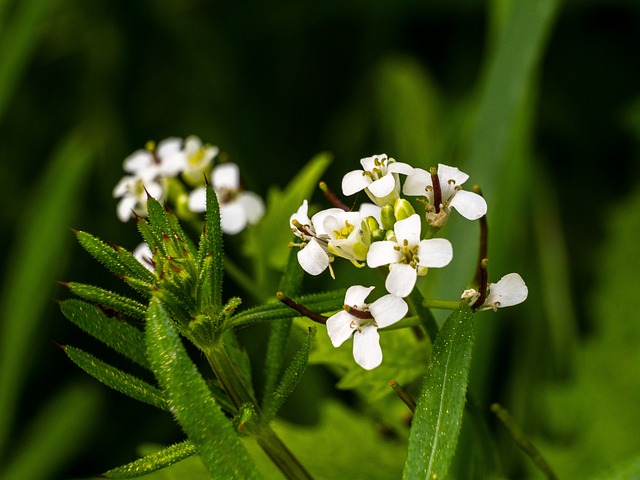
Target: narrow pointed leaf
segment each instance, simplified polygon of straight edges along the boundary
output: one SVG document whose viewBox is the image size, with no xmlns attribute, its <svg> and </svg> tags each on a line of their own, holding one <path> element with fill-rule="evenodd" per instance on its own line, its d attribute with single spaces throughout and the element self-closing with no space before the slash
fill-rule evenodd
<svg viewBox="0 0 640 480">
<path fill-rule="evenodd" d="M 463 415 L 474 336 L 473 316 L 468 305 L 461 305 L 446 321 L 434 344 L 431 363 L 422 392 L 418 400 L 410 434 L 408 452 L 403 479 L 417 479 L 447 478 L 447 472 L 455 452 Z"/>
<path fill-rule="evenodd" d="M 150 303 L 147 320 L 146 339 L 149 357 L 154 372 L 170 403 L 172 412 L 183 430 L 196 447 L 205 466 L 213 478 L 236 479 L 260 478 L 257 470 L 231 424 L 211 395 L 206 383 L 189 357 L 163 305 L 158 299 L 154 298 Z"/>
<path fill-rule="evenodd" d="M 146 313 L 146 307 L 141 303 L 129 298 L 101 288 L 90 285 L 74 282 L 67 284 L 71 292 L 80 297 L 89 301 L 111 309 L 135 319 L 144 320 Z"/>
<path fill-rule="evenodd" d="M 196 448 L 191 441 L 187 440 L 150 454 L 132 462 L 105 472 L 102 476 L 109 478 L 124 479 L 135 478 L 169 466 L 174 464 L 197 453 Z"/>
<path fill-rule="evenodd" d="M 318 328 L 310 327 L 308 335 L 304 343 L 293 359 L 283 375 L 282 379 L 274 393 L 265 397 L 264 407 L 264 416 L 267 421 L 273 418 L 299 382 L 305 370 L 308 363 L 309 354 Z"/>
<path fill-rule="evenodd" d="M 83 330 L 133 361 L 144 367 L 149 368 L 149 363 L 146 357 L 144 333 L 132 325 L 106 315 L 97 307 L 86 302 L 74 299 L 62 301 L 60 307 L 65 316 Z"/>
<path fill-rule="evenodd" d="M 159 389 L 136 377 L 126 373 L 98 359 L 94 356 L 74 347 L 69 346 L 65 346 L 64 351 L 72 361 L 90 375 L 111 388 L 139 401 L 155 406 L 163 410 L 168 410 L 169 406 L 162 393 Z"/>
<path fill-rule="evenodd" d="M 265 398 L 274 393 L 275 389 L 283 364 L 284 354 L 292 323 L 292 319 L 283 319 L 278 322 L 273 322 L 270 326 L 270 330 L 264 367 L 265 379 L 264 394 Z M 300 291 L 304 273 L 298 262 L 295 250 L 290 249 L 288 262 L 279 285 L 279 291 L 285 291 L 292 295 L 297 295 Z"/>
<path fill-rule="evenodd" d="M 133 253 L 122 247 L 118 246 L 117 245 L 116 250 L 118 257 L 126 267 L 128 272 L 128 276 L 132 276 L 153 285 L 157 282 L 155 275 L 140 262 L 133 254 Z"/>
<path fill-rule="evenodd" d="M 210 296 L 214 310 L 219 311 L 222 307 L 223 254 L 223 244 L 220 220 L 220 211 L 217 196 L 211 187 L 207 187 L 206 194 L 206 208 L 205 227 L 201 237 L 200 245 L 200 249 L 198 253 L 198 266 L 200 270 L 209 269 L 208 273 L 199 275 L 207 278 L 211 289 Z M 212 261 L 205 261 L 207 257 L 211 257 Z"/>
</svg>

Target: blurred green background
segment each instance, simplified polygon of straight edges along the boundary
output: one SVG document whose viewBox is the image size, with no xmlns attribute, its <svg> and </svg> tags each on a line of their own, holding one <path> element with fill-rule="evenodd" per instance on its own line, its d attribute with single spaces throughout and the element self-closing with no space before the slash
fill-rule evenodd
<svg viewBox="0 0 640 480">
<path fill-rule="evenodd" d="M 85 230 L 132 249 L 138 242 L 134 226 L 117 221 L 112 189 L 122 175 L 122 159 L 149 140 L 194 134 L 221 147 L 241 168 L 250 188 L 264 196 L 270 184 L 284 186 L 315 153 L 328 150 L 335 156 L 325 180 L 337 191 L 343 174 L 356 168 L 359 158 L 382 152 L 423 169 L 440 162 L 458 166 L 482 187 L 489 204 L 491 280 L 518 270 L 529 284 L 530 300 L 512 311 L 480 315 L 471 384 L 496 433 L 502 462 L 508 478 L 541 478 L 488 413 L 488 405 L 496 400 L 508 407 L 562 478 L 582 478 L 640 456 L 640 317 L 639 313 L 640 163 L 640 2 L 629 0 L 434 1 L 216 2 L 190 0 L 136 1 L 0 0 L 0 177 L 3 284 L 0 300 L 0 478 L 83 478 L 131 460 L 138 444 L 147 441 L 169 443 L 182 437 L 169 418 L 97 384 L 71 364 L 55 343 L 77 345 L 108 359 L 115 356 L 71 325 L 59 312 L 54 300 L 70 296 L 56 281 L 76 281 L 116 288 L 118 284 L 80 249 L 68 227 Z M 426 293 L 453 299 L 473 269 L 475 232 L 453 220 L 448 232 L 456 249 L 456 263 L 433 276 Z M 330 395 L 331 380 L 317 387 Z"/>
</svg>

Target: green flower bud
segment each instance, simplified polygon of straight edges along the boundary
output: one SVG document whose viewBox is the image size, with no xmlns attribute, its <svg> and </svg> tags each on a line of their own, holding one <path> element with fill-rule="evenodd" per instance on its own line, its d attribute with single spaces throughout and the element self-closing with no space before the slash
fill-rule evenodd
<svg viewBox="0 0 640 480">
<path fill-rule="evenodd" d="M 396 220 L 402 220 L 407 218 L 416 213 L 413 207 L 410 202 L 405 199 L 401 198 L 395 201 L 394 208 L 394 213 Z"/>
<path fill-rule="evenodd" d="M 381 212 L 381 219 L 382 227 L 386 230 L 392 230 L 395 224 L 396 220 L 394 213 L 394 209 L 392 205 L 388 204 L 382 207 Z"/>
</svg>

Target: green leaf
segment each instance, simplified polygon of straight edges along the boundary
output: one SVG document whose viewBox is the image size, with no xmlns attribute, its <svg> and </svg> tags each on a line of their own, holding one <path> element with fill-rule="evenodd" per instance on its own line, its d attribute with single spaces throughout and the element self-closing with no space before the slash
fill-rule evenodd
<svg viewBox="0 0 640 480">
<path fill-rule="evenodd" d="M 133 361 L 144 367 L 149 368 L 149 363 L 146 357 L 144 333 L 133 326 L 117 319 L 108 317 L 97 307 L 86 302 L 74 299 L 62 301 L 60 307 L 65 316 L 83 330 Z"/>
<path fill-rule="evenodd" d="M 2 252 L 7 266 L 0 297 L 0 399 L 0 452 L 9 436 L 22 383 L 27 377 L 26 370 L 39 337 L 39 324 L 43 322 L 42 313 L 52 296 L 53 280 L 59 274 L 61 263 L 68 246 L 68 234 L 62 226 L 72 223 L 79 204 L 78 199 L 82 191 L 81 186 L 88 171 L 92 159 L 91 138 L 84 130 L 70 133 L 53 155 L 41 181 L 35 188 L 25 193 L 25 199 L 32 200 L 28 205 L 21 207 L 20 224 L 16 226 L 15 247 L 10 251 Z M 9 51 L 13 48 L 3 44 Z M 5 93 L 6 84 L 1 90 Z M 0 62 L 7 60 L 4 56 Z M 20 4 L 26 9 L 26 4 Z"/>
<path fill-rule="evenodd" d="M 205 227 L 201 236 L 200 244 L 200 248 L 198 252 L 198 260 L 199 278 L 206 280 L 207 290 L 199 292 L 199 300 L 202 304 L 205 299 L 210 299 L 209 304 L 213 306 L 214 311 L 219 312 L 222 308 L 223 304 L 222 297 L 223 275 L 223 244 L 222 233 L 220 223 L 220 211 L 217 196 L 211 187 L 207 187 L 206 194 L 206 208 Z"/>
<path fill-rule="evenodd" d="M 135 319 L 143 320 L 146 315 L 146 307 L 142 304 L 132 299 L 104 289 L 90 285 L 74 282 L 66 284 L 72 293 L 84 299 L 89 301 L 111 309 L 129 316 Z"/>
<path fill-rule="evenodd" d="M 266 396 L 263 405 L 264 416 L 266 421 L 271 420 L 277 413 L 286 399 L 291 393 L 299 382 L 307 366 L 310 350 L 317 331 L 317 327 L 310 327 L 308 335 L 304 343 L 291 362 L 283 375 L 281 380 L 277 388 L 273 394 Z"/>
<path fill-rule="evenodd" d="M 111 388 L 142 402 L 149 404 L 164 410 L 168 410 L 169 406 L 162 393 L 159 389 L 136 377 L 126 373 L 98 359 L 94 356 L 74 347 L 66 346 L 63 349 L 70 359 L 87 373 Z"/>
<path fill-rule="evenodd" d="M 309 200 L 321 177 L 333 158 L 327 153 L 321 153 L 313 158 L 289 183 L 284 191 L 274 187 L 269 190 L 267 198 L 267 206 L 265 216 L 258 225 L 248 231 L 247 241 L 245 247 L 247 254 L 257 262 L 266 262 L 262 268 L 266 269 L 267 267 L 282 271 L 286 266 L 289 253 L 288 245 L 291 235 L 289 224 L 289 218 L 295 212 L 305 199 Z"/>
<path fill-rule="evenodd" d="M 432 359 L 423 389 L 417 404 L 410 435 L 408 452 L 403 478 L 447 478 L 447 472 L 455 452 L 464 409 L 474 335 L 473 316 L 468 305 L 464 304 L 447 319 L 434 344 Z"/>
<path fill-rule="evenodd" d="M 125 465 L 109 470 L 102 475 L 109 478 L 123 479 L 134 478 L 168 467 L 197 453 L 196 447 L 189 440 L 170 446 L 149 454 L 139 459 Z"/>
<path fill-rule="evenodd" d="M 3 457 L 4 464 L 0 464 L 0 479 L 22 480 L 60 478 L 57 474 L 63 465 L 77 452 L 85 449 L 101 416 L 102 398 L 97 389 L 84 384 L 67 384 L 52 396 L 29 424 L 21 425 L 22 437 L 13 438 L 13 455 Z"/>
<path fill-rule="evenodd" d="M 141 279 L 140 270 L 136 267 L 132 267 L 131 263 L 121 256 L 118 251 L 121 247 L 117 249 L 111 246 L 89 233 L 81 231 L 76 231 L 76 236 L 79 242 L 87 252 L 116 275 L 120 276 L 133 288 L 146 296 L 150 296 L 153 284 L 148 282 L 148 270 Z M 140 263 L 140 267 L 144 268 Z"/>
<path fill-rule="evenodd" d="M 206 468 L 214 478 L 237 479 L 260 478 L 256 468 L 239 439 L 230 422 L 213 399 L 206 383 L 189 357 L 163 305 L 157 298 L 153 298 L 149 306 L 146 333 L 147 348 L 153 371 L 167 396 L 176 419 L 186 434 L 196 447 Z"/>
<path fill-rule="evenodd" d="M 292 321 L 289 319 L 282 319 L 281 321 L 273 322 L 270 326 L 269 338 L 265 358 L 265 384 L 263 392 L 265 397 L 275 392 L 276 384 L 282 368 L 287 341 L 291 329 Z M 294 249 L 290 249 L 288 262 L 279 284 L 279 292 L 285 291 L 290 295 L 297 295 L 300 291 L 303 279 L 304 273 L 298 262 L 296 253 Z"/>
</svg>

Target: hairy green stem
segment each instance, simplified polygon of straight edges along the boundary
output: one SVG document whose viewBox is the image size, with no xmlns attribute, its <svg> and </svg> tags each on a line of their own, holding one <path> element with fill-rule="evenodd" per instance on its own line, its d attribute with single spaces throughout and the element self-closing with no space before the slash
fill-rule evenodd
<svg viewBox="0 0 640 480">
<path fill-rule="evenodd" d="M 253 405 L 254 416 L 247 426 L 247 430 L 256 436 L 259 445 L 287 479 L 298 480 L 312 480 L 312 476 L 276 434 L 268 423 L 263 420 L 259 406 L 246 382 L 247 380 L 241 376 L 228 354 L 223 345 L 219 344 L 212 348 L 205 350 L 205 355 L 210 366 L 235 408 L 234 414 L 238 413 L 243 405 Z"/>
</svg>

